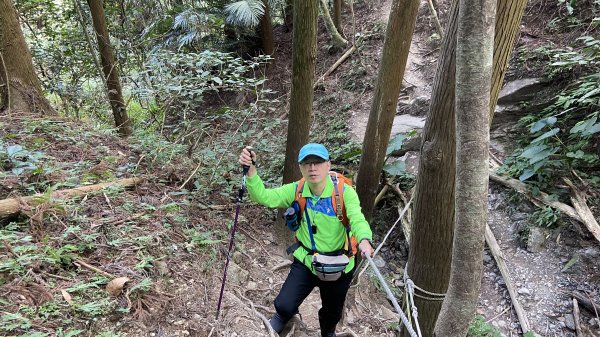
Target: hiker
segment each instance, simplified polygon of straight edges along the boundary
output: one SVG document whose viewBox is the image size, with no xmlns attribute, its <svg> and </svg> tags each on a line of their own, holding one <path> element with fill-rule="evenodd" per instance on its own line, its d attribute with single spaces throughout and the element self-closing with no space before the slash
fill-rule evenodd
<svg viewBox="0 0 600 337">
<path fill-rule="evenodd" d="M 329 154 L 324 145 L 311 143 L 303 146 L 299 153 L 298 160 L 303 179 L 277 188 L 266 189 L 256 170 L 256 154 L 249 146 L 243 149 L 239 157 L 239 163 L 249 167 L 246 183 L 251 200 L 270 208 L 287 208 L 285 215 L 287 225 L 295 233 L 297 242 L 288 249 L 288 254 L 293 253 L 294 258 L 288 275 L 274 303 L 276 312 L 269 322 L 277 333 L 281 333 L 287 323 L 298 311 L 299 306 L 315 287 L 319 287 L 322 304 L 318 314 L 322 337 L 336 337 L 335 328 L 341 318 L 345 300 L 352 278 L 355 267 L 354 255 L 358 249 L 364 255 L 373 256 L 372 233 L 368 223 L 362 213 L 357 193 L 351 186 L 351 181 L 341 175 L 330 171 L 331 165 Z"/>
</svg>

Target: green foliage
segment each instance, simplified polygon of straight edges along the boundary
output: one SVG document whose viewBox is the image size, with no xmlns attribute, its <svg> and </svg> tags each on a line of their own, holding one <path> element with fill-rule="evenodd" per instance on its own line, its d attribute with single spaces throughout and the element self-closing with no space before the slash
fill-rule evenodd
<svg viewBox="0 0 600 337">
<path fill-rule="evenodd" d="M 26 172 L 29 172 L 33 174 L 41 174 L 47 172 L 43 165 L 42 160 L 46 157 L 42 152 L 34 151 L 29 151 L 25 149 L 20 145 L 17 144 L 13 145 L 5 145 L 0 138 L 0 163 L 3 163 L 3 170 L 10 170 L 13 174 L 18 176 Z"/>
<path fill-rule="evenodd" d="M 529 218 L 529 222 L 538 227 L 552 227 L 556 225 L 560 222 L 560 217 L 561 213 L 560 210 L 549 207 L 545 207 L 536 210 L 536 211 L 530 214 Z"/>
<path fill-rule="evenodd" d="M 486 322 L 484 317 L 478 314 L 473 320 L 470 325 L 468 330 L 467 337 L 502 337 L 501 332 L 491 325 Z"/>
<path fill-rule="evenodd" d="M 265 9 L 262 0 L 241 0 L 227 5 L 225 8 L 225 12 L 227 15 L 227 21 L 234 25 L 244 26 L 252 28 L 258 25 L 261 18 L 264 14 Z"/>
</svg>

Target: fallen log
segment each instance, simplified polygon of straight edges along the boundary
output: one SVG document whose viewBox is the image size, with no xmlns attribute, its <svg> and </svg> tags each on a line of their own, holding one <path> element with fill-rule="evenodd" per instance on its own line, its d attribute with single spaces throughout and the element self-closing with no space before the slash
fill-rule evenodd
<svg viewBox="0 0 600 337">
<path fill-rule="evenodd" d="M 50 199 L 66 199 L 80 195 L 84 195 L 91 192 L 98 191 L 108 187 L 122 187 L 124 188 L 131 187 L 142 182 L 143 178 L 136 177 L 134 178 L 128 178 L 111 182 L 79 187 L 71 189 L 55 191 L 50 194 Z M 44 194 L 34 194 L 36 195 L 19 198 L 12 198 L 0 200 L 0 220 L 16 215 L 21 212 L 21 203 L 29 203 L 33 201 L 41 199 L 46 200 L 47 196 Z"/>
<path fill-rule="evenodd" d="M 585 223 L 578 213 L 573 207 L 558 201 L 554 200 L 547 194 L 543 192 L 536 196 L 529 191 L 526 184 L 516 179 L 500 176 L 490 171 L 489 176 L 492 181 L 499 183 L 503 185 L 514 189 L 518 192 L 526 196 L 535 204 L 539 206 L 543 204 L 559 210 L 568 216 L 582 223 Z"/>
<path fill-rule="evenodd" d="M 494 258 L 503 278 L 514 308 L 521 326 L 523 333 L 524 334 L 530 331 L 536 336 L 535 332 L 531 331 L 529 323 L 524 310 L 517 299 L 517 294 L 511 280 L 509 271 L 504 259 L 502 252 L 498 244 L 490 227 L 486 223 L 485 236 L 486 242 Z"/>
<path fill-rule="evenodd" d="M 571 201 L 576 211 L 581 218 L 581 221 L 587 228 L 596 239 L 600 243 L 600 226 L 594 217 L 592 213 L 587 204 L 586 197 L 584 193 L 578 190 L 570 180 L 564 177 L 563 180 L 569 186 L 570 190 L 570 195 Z"/>
</svg>

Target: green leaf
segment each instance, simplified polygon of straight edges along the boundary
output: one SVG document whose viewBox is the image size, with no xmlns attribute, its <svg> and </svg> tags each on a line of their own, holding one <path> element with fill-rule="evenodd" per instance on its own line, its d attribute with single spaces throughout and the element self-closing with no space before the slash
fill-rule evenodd
<svg viewBox="0 0 600 337">
<path fill-rule="evenodd" d="M 578 122 L 570 131 L 570 134 L 579 133 L 585 134 L 588 129 L 592 128 L 594 124 L 597 120 L 597 116 L 595 115 L 589 119 L 582 121 Z"/>
<path fill-rule="evenodd" d="M 541 130 L 546 124 L 545 119 L 541 119 L 543 120 L 539 120 L 533 124 L 530 130 L 531 133 L 535 133 Z"/>
<path fill-rule="evenodd" d="M 548 138 L 557 134 L 560 130 L 559 128 L 555 128 L 543 134 L 532 141 L 531 143 L 535 143 L 547 138 Z"/>
<path fill-rule="evenodd" d="M 569 158 L 572 158 L 579 159 L 583 157 L 584 156 L 584 152 L 582 150 L 578 150 L 575 152 L 569 152 L 565 155 Z"/>
<path fill-rule="evenodd" d="M 579 257 L 576 253 L 567 263 L 563 268 L 561 271 L 561 272 L 565 272 L 569 269 L 576 263 L 579 261 Z"/>
<path fill-rule="evenodd" d="M 549 149 L 540 152 L 535 155 L 531 158 L 530 157 L 529 163 L 532 164 L 536 163 L 545 159 L 546 159 L 558 151 L 559 148 L 557 147 Z"/>
<path fill-rule="evenodd" d="M 7 149 L 6 150 L 9 157 L 12 157 L 19 152 L 23 151 L 23 150 L 22 146 L 18 145 L 14 145 L 7 147 Z"/>
<path fill-rule="evenodd" d="M 588 128 L 582 133 L 584 136 L 588 136 L 598 132 L 600 131 L 600 123 L 593 125 Z"/>
<path fill-rule="evenodd" d="M 537 154 L 544 150 L 548 149 L 548 146 L 543 144 L 542 145 L 538 145 L 527 147 L 524 151 L 520 156 L 526 158 L 532 158 Z"/>
<path fill-rule="evenodd" d="M 404 161 L 400 160 L 397 160 L 393 162 L 393 163 L 385 165 L 383 168 L 384 171 L 391 175 L 400 175 L 406 172 L 406 165 Z"/>
<path fill-rule="evenodd" d="M 520 182 L 521 181 L 524 181 L 528 179 L 533 176 L 536 172 L 534 170 L 530 169 L 526 169 L 519 177 Z"/>
<path fill-rule="evenodd" d="M 221 85 L 223 84 L 223 80 L 222 82 L 221 78 L 217 77 L 213 77 L 212 80 L 218 84 Z"/>
<path fill-rule="evenodd" d="M 386 150 L 386 155 L 390 155 L 393 151 L 400 150 L 402 146 L 403 142 L 407 137 L 405 134 L 400 134 L 400 133 L 395 135 L 393 139 L 390 141 Z"/>
</svg>

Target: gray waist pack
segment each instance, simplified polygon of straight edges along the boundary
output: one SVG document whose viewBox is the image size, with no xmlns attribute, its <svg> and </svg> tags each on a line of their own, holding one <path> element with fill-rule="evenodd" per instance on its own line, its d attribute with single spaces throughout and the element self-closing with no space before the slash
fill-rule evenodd
<svg viewBox="0 0 600 337">
<path fill-rule="evenodd" d="M 315 254 L 312 260 L 312 264 L 317 275 L 320 280 L 325 281 L 335 281 L 339 279 L 344 271 L 349 262 L 349 258 L 345 255 L 329 256 L 325 255 Z"/>
</svg>

